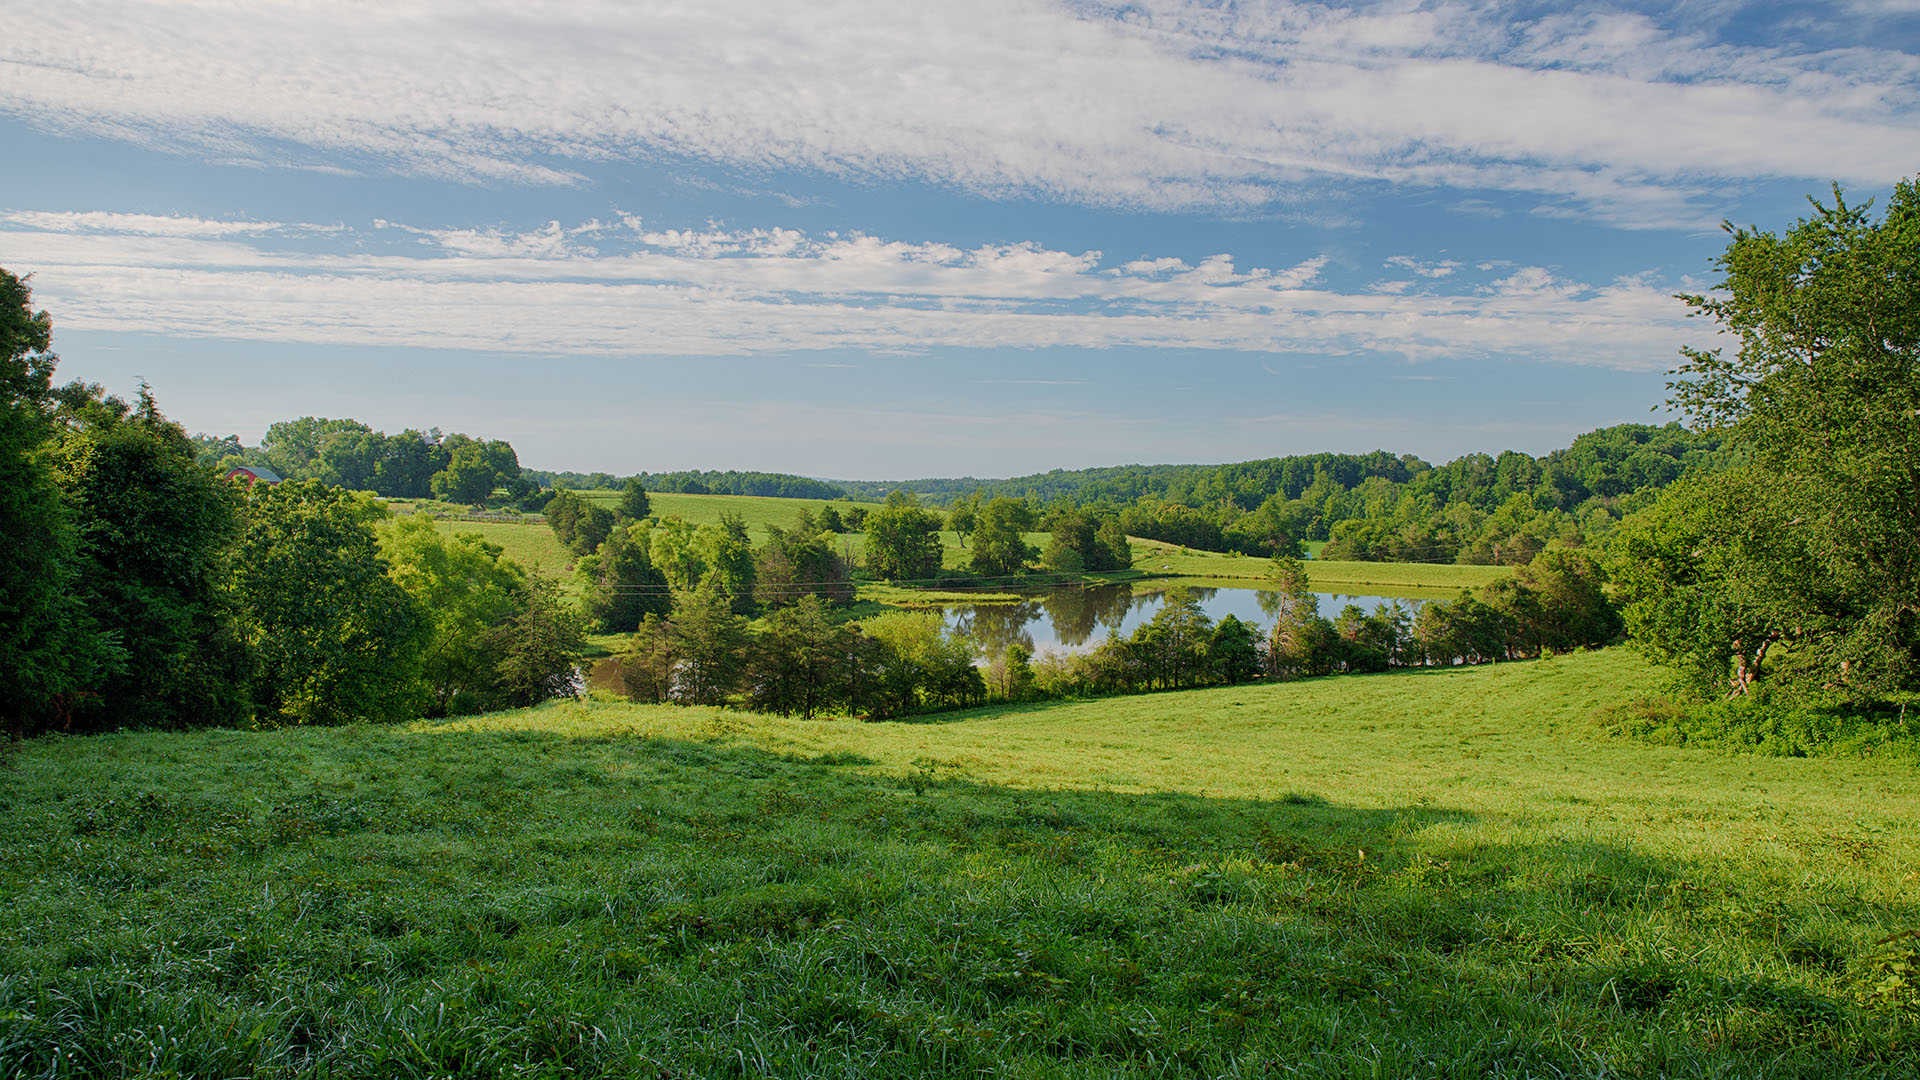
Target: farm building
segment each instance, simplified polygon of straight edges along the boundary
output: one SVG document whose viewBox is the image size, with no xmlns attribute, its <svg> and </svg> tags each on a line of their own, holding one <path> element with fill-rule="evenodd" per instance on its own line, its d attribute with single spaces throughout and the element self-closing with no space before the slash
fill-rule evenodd
<svg viewBox="0 0 1920 1080">
<path fill-rule="evenodd" d="M 271 485 L 281 483 L 283 478 L 273 471 L 264 467 L 243 465 L 231 468 L 224 476 L 229 480 L 242 480 L 249 484 L 264 483 Z"/>
</svg>

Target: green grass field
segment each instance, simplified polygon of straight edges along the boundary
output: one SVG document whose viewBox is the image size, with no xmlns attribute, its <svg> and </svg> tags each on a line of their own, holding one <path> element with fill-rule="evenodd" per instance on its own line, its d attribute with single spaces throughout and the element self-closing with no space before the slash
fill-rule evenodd
<svg viewBox="0 0 1920 1080">
<path fill-rule="evenodd" d="M 1512 572 L 1505 567 L 1321 561 L 1307 561 L 1308 576 L 1316 590 L 1335 593 L 1433 597 L 1448 597 L 1461 588 L 1475 588 Z M 676 515 L 696 524 L 717 523 L 723 513 L 738 514 L 747 524 L 755 544 L 765 542 L 767 524 L 790 527 L 802 506 L 818 511 L 826 502 L 739 496 L 660 493 L 649 495 L 656 515 Z M 1208 579 L 1224 584 L 1267 578 L 1269 567 L 1266 559 L 1189 550 L 1155 541 L 1133 539 L 1134 568 L 1146 575 Z M 471 532 L 504 547 L 508 556 L 526 567 L 537 566 L 560 577 L 568 594 L 577 594 L 579 585 L 566 570 L 573 560 L 543 523 L 496 523 L 445 519 L 438 526 L 447 533 Z M 955 532 L 942 531 L 943 568 L 963 571 L 971 554 Z M 864 556 L 865 536 L 854 532 L 841 537 L 842 546 L 857 561 Z M 584 492 L 582 496 L 610 505 L 618 499 L 615 492 Z M 1044 550 L 1051 535 L 1031 532 L 1025 539 L 1037 549 Z"/>
<path fill-rule="evenodd" d="M 1380 595 L 1450 595 L 1461 588 L 1476 588 L 1513 573 L 1511 567 L 1438 564 L 1330 561 L 1310 559 L 1304 563 L 1311 584 L 1317 591 Z M 1191 550 L 1160 542 L 1135 538 L 1132 542 L 1135 568 L 1149 574 L 1221 580 L 1266 578 L 1270 571 L 1269 559 Z"/>
<path fill-rule="evenodd" d="M 0 783 L 0 1076 L 1254 1076 L 1913 1077 L 1920 1001 L 1910 969 L 1920 922 L 1920 779 L 1910 761 L 1723 757 L 1604 737 L 1593 711 L 1655 682 L 1634 655 L 1617 650 L 1538 662 L 986 710 L 906 724 L 782 720 L 738 713 L 592 702 L 405 727 L 44 738 L 13 747 Z"/>
</svg>

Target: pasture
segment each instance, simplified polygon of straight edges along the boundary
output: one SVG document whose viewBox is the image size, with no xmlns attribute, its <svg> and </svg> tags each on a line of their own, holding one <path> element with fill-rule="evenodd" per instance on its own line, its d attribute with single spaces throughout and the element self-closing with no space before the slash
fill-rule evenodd
<svg viewBox="0 0 1920 1080">
<path fill-rule="evenodd" d="M 1724 757 L 1607 737 L 1594 710 L 1656 681 L 1633 654 L 1615 650 L 1536 662 L 980 710 L 918 723 L 807 722 L 712 710 L 583 701 L 457 721 L 387 727 L 44 738 L 15 746 L 0 777 L 0 1075 L 771 1076 L 1913 1076 L 1920 1025 L 1914 930 L 1920 929 L 1920 777 L 1907 761 Z"/>
</svg>

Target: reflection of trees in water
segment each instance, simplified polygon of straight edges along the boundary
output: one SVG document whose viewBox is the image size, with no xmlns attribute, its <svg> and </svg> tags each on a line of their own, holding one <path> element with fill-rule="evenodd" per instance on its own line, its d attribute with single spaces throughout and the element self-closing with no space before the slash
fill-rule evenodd
<svg viewBox="0 0 1920 1080">
<path fill-rule="evenodd" d="M 1386 609 L 1390 604 L 1399 603 L 1411 613 L 1415 615 L 1426 600 L 1416 598 L 1391 599 L 1369 594 L 1339 594 L 1309 593 L 1315 597 L 1320 614 L 1331 618 L 1349 604 L 1356 604 L 1369 613 Z M 1267 590 L 1255 590 L 1256 602 L 1270 620 L 1277 620 L 1287 613 L 1289 599 L 1286 593 Z M 1322 598 L 1328 599 L 1331 603 L 1318 603 Z"/>
<path fill-rule="evenodd" d="M 1018 643 L 1031 651 L 1035 645 L 1025 627 L 1040 617 L 1042 610 L 1040 604 L 1029 602 L 1006 604 L 983 604 L 955 609 L 953 628 L 971 638 L 977 649 L 990 658 L 1001 655 L 1009 644 Z"/>
<path fill-rule="evenodd" d="M 1054 640 L 1067 649 L 1078 649 L 1105 637 L 1107 630 L 1121 631 L 1131 612 L 1149 616 L 1163 603 L 1163 591 L 1136 591 L 1125 583 L 1084 588 L 1059 588 L 1037 599 L 1017 603 L 956 606 L 948 609 L 952 627 L 968 636 L 982 655 L 990 658 L 1000 656 L 1008 645 L 1016 642 L 1031 650 L 1036 646 L 1028 627 L 1043 617 L 1051 621 Z M 1270 590 L 1252 590 L 1269 626 L 1278 620 L 1287 602 L 1287 593 Z M 1312 594 L 1317 598 L 1333 595 L 1332 603 L 1320 602 L 1321 613 L 1330 617 L 1348 602 L 1357 602 L 1369 612 L 1388 603 L 1379 597 Z M 1212 607 L 1221 587 L 1199 587 L 1188 590 L 1203 607 Z M 1415 614 L 1422 601 L 1400 601 Z"/>
<path fill-rule="evenodd" d="M 1045 613 L 1051 618 L 1057 640 L 1064 646 L 1071 648 L 1082 646 L 1093 636 L 1096 628 L 1119 628 L 1133 604 L 1132 587 L 1122 584 L 1078 589 L 1058 589 L 1043 601 Z"/>
</svg>

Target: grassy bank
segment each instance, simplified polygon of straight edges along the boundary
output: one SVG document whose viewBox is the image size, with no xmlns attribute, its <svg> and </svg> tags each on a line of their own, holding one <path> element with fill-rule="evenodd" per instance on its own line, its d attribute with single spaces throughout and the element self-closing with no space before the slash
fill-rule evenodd
<svg viewBox="0 0 1920 1080">
<path fill-rule="evenodd" d="M 825 1076 L 1348 1076 L 1911 1076 L 1920 996 L 1895 978 L 1902 945 L 1873 943 L 1920 925 L 1917 774 L 1888 762 L 1717 757 L 1604 737 L 1593 710 L 1654 680 L 1632 655 L 1613 652 L 1534 663 L 990 710 L 915 725 L 786 720 L 691 709 L 585 703 L 403 728 L 49 738 L 18 746 L 0 777 L 0 1075 Z"/>
<path fill-rule="evenodd" d="M 1473 589 L 1512 574 L 1511 567 L 1438 564 L 1331 561 L 1309 559 L 1304 564 L 1315 591 L 1375 595 L 1448 595 L 1462 588 Z M 1134 568 L 1157 576 L 1202 578 L 1218 580 L 1265 579 L 1270 573 L 1269 559 L 1192 550 L 1155 541 L 1133 539 Z"/>
</svg>

